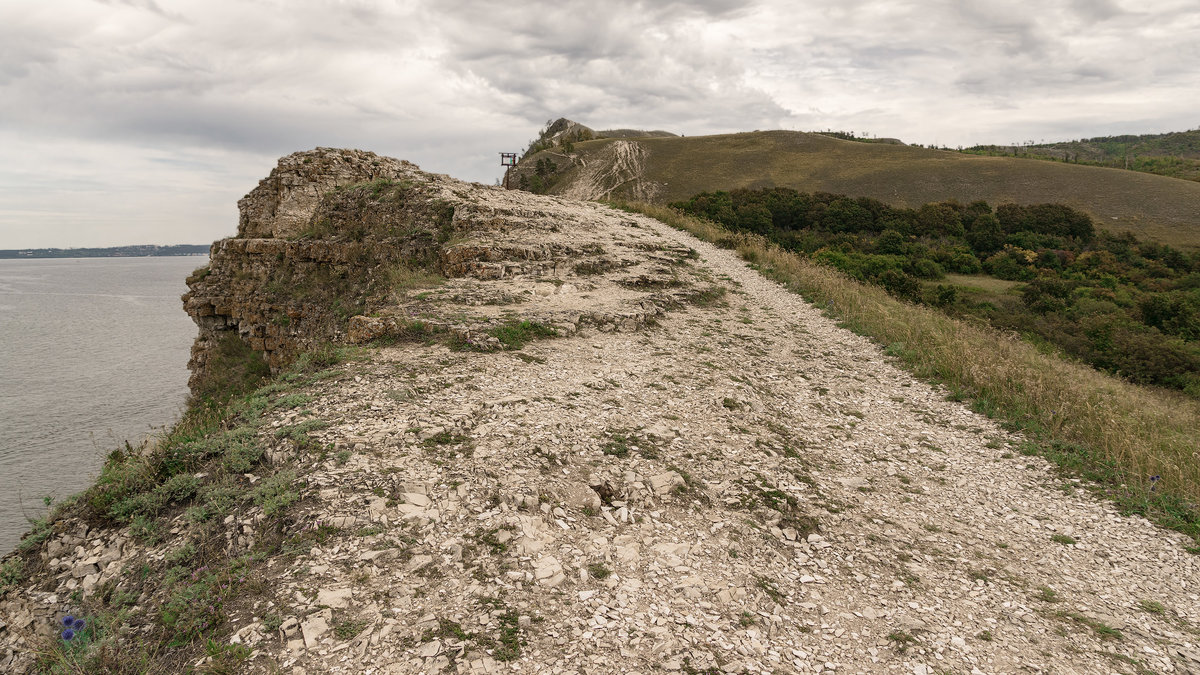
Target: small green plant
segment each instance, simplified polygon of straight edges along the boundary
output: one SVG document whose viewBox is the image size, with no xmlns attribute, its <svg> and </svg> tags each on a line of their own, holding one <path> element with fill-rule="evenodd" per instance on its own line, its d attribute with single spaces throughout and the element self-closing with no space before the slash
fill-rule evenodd
<svg viewBox="0 0 1200 675">
<path fill-rule="evenodd" d="M 620 458 L 628 457 L 630 450 L 630 445 L 626 436 L 622 434 L 615 433 L 610 436 L 609 440 L 602 445 L 601 449 L 604 454 Z"/>
<path fill-rule="evenodd" d="M 410 266 L 404 263 L 399 263 L 390 270 L 387 280 L 390 287 L 397 293 L 401 295 L 408 295 L 411 291 L 438 286 L 445 282 L 444 277 L 428 270 Z"/>
<path fill-rule="evenodd" d="M 18 557 L 13 557 L 8 560 L 0 564 L 0 596 L 3 596 L 6 592 L 19 586 L 25 579 L 24 559 Z"/>
<path fill-rule="evenodd" d="M 1058 602 L 1062 599 L 1055 590 L 1047 586 L 1040 586 L 1037 594 L 1035 597 L 1039 600 L 1050 603 Z"/>
<path fill-rule="evenodd" d="M 499 616 L 494 617 L 500 622 L 499 638 L 495 639 L 485 635 L 473 635 L 474 639 L 480 646 L 492 649 L 492 657 L 496 660 L 502 662 L 513 661 L 520 657 L 522 641 L 519 618 L 517 612 L 506 606 L 501 600 L 493 598 L 485 598 L 480 601 L 494 610 L 500 610 Z"/>
<path fill-rule="evenodd" d="M 557 330 L 549 326 L 537 322 L 527 321 L 511 321 L 487 331 L 490 336 L 497 338 L 506 349 L 519 350 L 531 341 L 558 336 Z"/>
<path fill-rule="evenodd" d="M 494 554 L 502 554 L 508 551 L 508 545 L 499 538 L 500 529 L 494 529 L 481 533 L 478 537 L 479 541 L 487 546 Z"/>
<path fill-rule="evenodd" d="M 252 498 L 255 505 L 262 508 L 264 516 L 271 518 L 300 499 L 299 491 L 295 488 L 296 476 L 295 471 L 283 471 L 264 480 L 252 493 Z"/>
<path fill-rule="evenodd" d="M 311 432 L 323 429 L 328 427 L 329 423 L 322 420 L 312 419 L 296 424 L 279 428 L 275 433 L 276 438 L 282 439 L 286 438 L 294 441 L 303 447 L 311 444 L 312 440 L 309 436 Z"/>
<path fill-rule="evenodd" d="M 902 630 L 894 630 L 886 638 L 893 643 L 898 652 L 904 653 L 913 645 L 917 644 L 917 639 L 912 635 L 906 631 Z"/>
<path fill-rule="evenodd" d="M 251 649 L 245 645 L 219 642 L 210 638 L 205 641 L 205 653 L 212 659 L 207 665 L 204 672 L 209 675 L 221 675 L 237 673 L 242 671 L 242 664 L 250 657 Z"/>
<path fill-rule="evenodd" d="M 782 605 L 786 600 L 786 594 L 780 589 L 776 583 L 764 577 L 760 576 L 756 580 L 756 586 L 775 602 Z"/>
<path fill-rule="evenodd" d="M 612 572 L 603 562 L 595 562 L 587 565 L 587 569 L 589 576 L 598 580 L 603 580 L 611 576 Z"/>
<path fill-rule="evenodd" d="M 439 617 L 437 620 L 438 624 L 437 628 L 426 631 L 423 637 L 423 641 L 430 641 L 436 639 L 452 639 L 463 641 L 473 637 L 465 631 L 459 623 L 451 620 Z"/>
<path fill-rule="evenodd" d="M 1141 600 L 1138 605 L 1145 611 L 1151 613 L 1160 615 L 1165 613 L 1166 607 L 1162 604 L 1158 602 L 1150 600 Z"/>
<path fill-rule="evenodd" d="M 1077 543 L 1073 537 L 1067 535 L 1061 534 L 1055 534 L 1051 536 L 1051 540 L 1057 543 L 1065 545 L 1073 545 Z"/>
<path fill-rule="evenodd" d="M 236 586 L 245 581 L 235 570 L 237 563 L 214 568 L 206 565 L 198 568 L 175 581 L 170 595 L 160 610 L 160 622 L 172 632 L 167 646 L 176 647 L 188 644 L 201 637 L 208 635 L 226 620 L 225 603 L 237 596 Z"/>
<path fill-rule="evenodd" d="M 369 621 L 363 620 L 355 620 L 343 618 L 335 621 L 334 630 L 335 637 L 340 640 L 347 640 L 356 637 L 367 625 Z"/>
<path fill-rule="evenodd" d="M 710 286 L 691 293 L 687 296 L 687 302 L 698 307 L 705 307 L 722 306 L 726 305 L 725 298 L 727 292 L 727 288 L 720 286 Z"/>
<path fill-rule="evenodd" d="M 1107 640 L 1121 640 L 1125 637 L 1119 630 L 1107 625 L 1101 621 L 1078 613 L 1070 612 L 1061 612 L 1060 616 L 1071 619 L 1092 629 L 1098 637 Z"/>
<path fill-rule="evenodd" d="M 274 401 L 271 405 L 272 408 L 286 410 L 295 408 L 306 405 L 312 401 L 312 396 L 300 393 L 294 393 L 281 396 Z"/>
<path fill-rule="evenodd" d="M 983 641 L 990 642 L 994 640 L 993 633 L 989 630 L 984 630 L 977 634 L 976 638 Z"/>
</svg>

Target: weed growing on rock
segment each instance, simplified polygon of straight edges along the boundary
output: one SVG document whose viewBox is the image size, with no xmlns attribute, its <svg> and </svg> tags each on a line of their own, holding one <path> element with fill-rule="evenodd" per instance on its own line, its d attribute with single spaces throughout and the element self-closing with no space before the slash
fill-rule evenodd
<svg viewBox="0 0 1200 675">
<path fill-rule="evenodd" d="M 239 644 L 228 644 L 209 639 L 205 641 L 204 649 L 205 653 L 211 660 L 206 666 L 204 673 L 211 675 L 221 675 L 242 672 L 244 663 L 252 653 L 249 647 Z"/>
<path fill-rule="evenodd" d="M 917 640 L 913 635 L 906 631 L 902 630 L 891 631 L 887 637 L 888 640 L 893 643 L 898 652 L 905 653 L 911 647 L 917 644 Z"/>
<path fill-rule="evenodd" d="M 603 562 L 597 562 L 587 564 L 587 570 L 590 577 L 599 580 L 603 580 L 611 576 L 612 572 Z"/>
<path fill-rule="evenodd" d="M 345 618 L 340 618 L 335 621 L 334 628 L 334 634 L 337 639 L 342 640 L 348 640 L 354 638 L 365 629 L 368 623 L 366 620 L 357 620 Z"/>
<path fill-rule="evenodd" d="M 720 286 L 710 286 L 699 290 L 691 292 L 685 295 L 685 301 L 690 304 L 700 307 L 722 307 L 727 305 L 725 298 L 728 291 L 727 288 Z"/>
<path fill-rule="evenodd" d="M 252 498 L 255 505 L 262 508 L 264 516 L 269 518 L 275 516 L 300 498 L 299 492 L 294 485 L 297 477 L 295 471 L 283 471 L 272 476 L 261 483 L 252 493 Z"/>
<path fill-rule="evenodd" d="M 1158 602 L 1149 600 L 1140 600 L 1139 605 L 1143 610 L 1153 614 L 1164 614 L 1167 608 L 1162 604 Z"/>
<path fill-rule="evenodd" d="M 1047 586 L 1041 586 L 1038 591 L 1035 597 L 1039 600 L 1050 603 L 1058 602 L 1062 599 L 1055 590 Z"/>
<path fill-rule="evenodd" d="M 161 610 L 161 621 L 170 633 L 168 640 L 168 647 L 178 647 L 188 644 L 223 623 L 226 619 L 225 604 L 236 596 L 238 586 L 246 581 L 240 574 L 245 561 L 234 561 L 214 568 L 206 565 L 197 568 L 174 584 Z"/>
<path fill-rule="evenodd" d="M 756 586 L 761 590 L 773 601 L 778 604 L 783 605 L 786 601 L 786 595 L 774 581 L 761 576 L 756 578 Z"/>
<path fill-rule="evenodd" d="M 554 328 L 536 322 L 524 320 L 525 321 L 510 321 L 498 327 L 489 330 L 488 334 L 498 339 L 505 348 L 517 350 L 534 340 L 555 337 L 559 334 Z"/>
<path fill-rule="evenodd" d="M 13 557 L 0 564 L 0 596 L 17 587 L 25 580 L 25 564 L 23 559 L 18 557 Z"/>
<path fill-rule="evenodd" d="M 440 275 L 423 268 L 414 266 L 403 261 L 392 266 L 388 272 L 387 279 L 387 284 L 393 292 L 401 296 L 407 296 L 413 291 L 439 286 L 445 282 L 445 278 Z"/>
<path fill-rule="evenodd" d="M 1090 628 L 1100 638 L 1106 640 L 1123 640 L 1124 636 L 1121 631 L 1112 627 L 1097 619 L 1081 614 L 1074 612 L 1060 612 L 1059 617 L 1067 618 Z"/>
</svg>

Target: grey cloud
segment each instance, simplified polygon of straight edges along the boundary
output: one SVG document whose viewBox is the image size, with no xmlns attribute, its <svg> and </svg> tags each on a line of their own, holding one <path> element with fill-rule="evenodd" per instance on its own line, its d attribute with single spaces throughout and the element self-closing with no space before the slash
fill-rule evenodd
<svg viewBox="0 0 1200 675">
<path fill-rule="evenodd" d="M 1112 0 L 1072 0 L 1070 5 L 1076 14 L 1090 22 L 1100 22 L 1123 16 L 1129 13 Z"/>
<path fill-rule="evenodd" d="M 93 0 L 100 4 L 114 6 L 124 6 L 144 10 L 165 17 L 175 19 L 182 18 L 178 14 L 164 10 L 155 0 Z"/>
<path fill-rule="evenodd" d="M 87 189 L 61 193 L 61 210 L 116 224 L 138 217 L 108 194 L 131 198 L 123 186 L 152 183 L 162 174 L 221 205 L 202 209 L 183 187 L 172 193 L 224 234 L 233 202 L 267 172 L 278 155 L 317 145 L 352 145 L 410 159 L 431 170 L 489 182 L 499 174 L 494 151 L 519 149 L 548 117 L 567 116 L 594 127 L 654 127 L 692 134 L 763 128 L 851 128 L 918 142 L 964 143 L 1027 137 L 1074 136 L 1195 125 L 1194 94 L 1200 87 L 1200 9 L 1190 0 L 860 0 L 833 3 L 810 0 L 708 0 L 681 2 L 566 0 L 498 5 L 484 0 L 381 2 L 366 0 L 59 0 L 29 10 L 0 6 L 0 134 L 7 130 L 33 145 L 0 144 L 0 238 L 8 236 L 32 207 L 15 205 L 23 185 L 53 201 L 56 177 L 72 174 Z M 120 155 L 123 167 L 106 175 L 101 158 L 81 169 L 66 148 L 85 148 L 97 158 Z"/>
<path fill-rule="evenodd" d="M 1021 16 L 1021 9 L 1008 3 L 1002 3 L 990 6 L 986 3 L 966 2 L 955 5 L 964 19 L 965 26 L 976 31 L 975 37 L 983 42 L 977 46 L 986 47 L 989 42 L 998 43 L 1008 56 L 1036 57 L 1045 53 L 1053 43 L 1052 37 L 1041 34 L 1033 18 Z"/>
<path fill-rule="evenodd" d="M 517 6 L 496 17 L 482 37 L 471 19 L 488 4 L 467 0 L 452 4 L 452 10 L 438 25 L 447 43 L 446 66 L 482 79 L 495 89 L 518 96 L 511 112 L 535 119 L 563 115 L 583 117 L 582 121 L 595 125 L 599 121 L 586 118 L 593 114 L 633 114 L 644 119 L 687 116 L 679 122 L 694 126 L 724 126 L 732 118 L 759 125 L 767 115 L 777 121 L 787 113 L 766 94 L 742 83 L 744 66 L 727 55 L 710 51 L 695 32 L 708 22 L 748 13 L 754 5 L 726 2 L 668 4 L 564 2 L 550 8 Z"/>
</svg>

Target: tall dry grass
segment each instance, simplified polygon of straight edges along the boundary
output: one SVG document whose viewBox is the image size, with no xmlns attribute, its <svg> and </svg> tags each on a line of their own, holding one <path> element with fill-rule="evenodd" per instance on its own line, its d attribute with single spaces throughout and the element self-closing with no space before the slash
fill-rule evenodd
<svg viewBox="0 0 1200 675">
<path fill-rule="evenodd" d="M 949 317 L 935 309 L 898 301 L 880 288 L 858 282 L 833 269 L 777 247 L 760 236 L 730 232 L 717 225 L 660 206 L 637 203 L 620 205 L 694 234 L 699 238 L 733 249 L 764 273 L 832 314 L 847 327 L 882 344 L 918 376 L 935 379 L 975 400 L 975 408 L 1013 423 L 1039 441 L 1045 454 L 1062 466 L 1106 483 L 1105 490 L 1126 510 L 1140 512 L 1197 538 L 1200 531 L 1200 404 L 1180 394 L 1138 386 L 1037 349 L 1016 336 Z"/>
</svg>

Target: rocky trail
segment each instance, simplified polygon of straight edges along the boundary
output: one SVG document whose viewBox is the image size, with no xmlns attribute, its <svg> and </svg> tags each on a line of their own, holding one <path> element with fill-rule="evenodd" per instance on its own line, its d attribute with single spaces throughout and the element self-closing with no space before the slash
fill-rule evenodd
<svg viewBox="0 0 1200 675">
<path fill-rule="evenodd" d="M 268 568 L 267 592 L 228 616 L 230 639 L 253 650 L 246 667 L 257 672 L 330 673 L 1127 673 L 1200 673 L 1200 559 L 1185 552 L 1186 538 L 1136 517 L 1124 517 L 1040 459 L 1019 454 L 1020 439 L 895 366 L 879 347 L 841 328 L 808 303 L 752 270 L 736 256 L 648 218 L 585 203 L 462 184 L 438 178 L 476 206 L 455 216 L 491 223 L 455 247 L 531 238 L 530 222 L 561 228 L 538 242 L 571 241 L 575 251 L 602 251 L 609 265 L 582 271 L 564 258 L 505 267 L 492 258 L 442 286 L 444 316 L 496 317 L 533 318 L 557 327 L 559 335 L 513 350 L 461 351 L 434 340 L 367 347 L 366 356 L 307 388 L 304 409 L 278 410 L 263 433 L 272 439 L 271 464 L 296 466 L 306 483 L 295 526 L 315 534 L 311 548 Z M 169 555 L 172 542 L 148 547 L 120 531 L 90 532 L 84 524 L 53 552 L 59 590 L 33 589 L 0 607 L 0 661 L 17 665 L 25 636 L 94 570 Z M 256 519 L 227 519 L 231 550 L 254 547 Z M 315 421 L 311 435 L 324 452 L 296 445 L 277 432 Z M 359 328 L 378 338 L 387 316 L 362 319 Z"/>
</svg>

